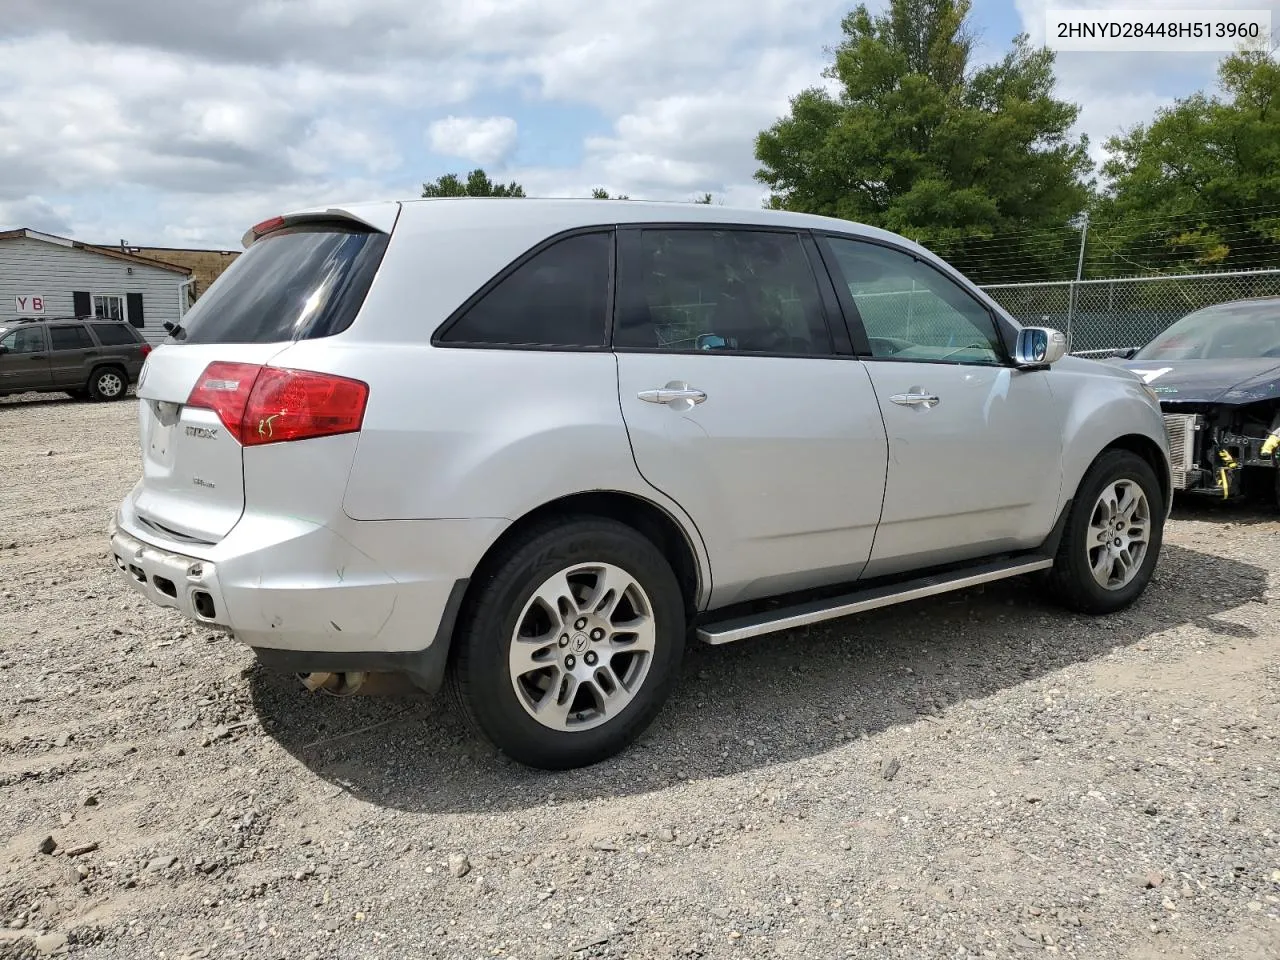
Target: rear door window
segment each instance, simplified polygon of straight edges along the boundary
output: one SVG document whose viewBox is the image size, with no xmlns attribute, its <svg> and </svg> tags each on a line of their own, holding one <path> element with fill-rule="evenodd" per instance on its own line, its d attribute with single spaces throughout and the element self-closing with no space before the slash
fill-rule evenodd
<svg viewBox="0 0 1280 960">
<path fill-rule="evenodd" d="M 175 339 L 189 343 L 273 343 L 330 336 L 348 328 L 361 307 L 385 251 L 389 236 L 356 225 L 323 223 L 282 228 L 256 241 L 221 275 L 184 317 Z"/>
<path fill-rule="evenodd" d="M 137 345 L 138 340 L 129 327 L 120 323 L 96 323 L 91 325 L 94 334 L 101 345 L 106 346 Z"/>
<path fill-rule="evenodd" d="M 75 325 L 73 326 L 54 326 L 49 329 L 53 351 L 85 349 L 93 347 L 94 345 L 83 325 Z"/>
<path fill-rule="evenodd" d="M 807 259 L 799 234 L 748 229 L 678 228 L 641 229 L 635 262 L 627 263 L 629 286 L 627 301 L 615 323 L 614 346 L 617 350 L 654 349 L 674 351 L 709 350 L 734 353 L 818 356 L 831 354 L 833 347 L 814 273 Z"/>
</svg>

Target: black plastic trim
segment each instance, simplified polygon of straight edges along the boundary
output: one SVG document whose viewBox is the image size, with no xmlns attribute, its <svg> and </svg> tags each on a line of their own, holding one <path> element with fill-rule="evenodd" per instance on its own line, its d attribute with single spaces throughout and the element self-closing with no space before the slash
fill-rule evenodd
<svg viewBox="0 0 1280 960">
<path fill-rule="evenodd" d="M 428 647 L 415 651 L 304 651 L 257 647 L 252 649 L 259 662 L 267 669 L 283 673 L 348 672 L 394 673 L 406 675 L 419 689 L 428 694 L 437 694 L 443 682 L 457 619 L 470 579 L 460 579 L 452 586 L 433 641 Z"/>
</svg>

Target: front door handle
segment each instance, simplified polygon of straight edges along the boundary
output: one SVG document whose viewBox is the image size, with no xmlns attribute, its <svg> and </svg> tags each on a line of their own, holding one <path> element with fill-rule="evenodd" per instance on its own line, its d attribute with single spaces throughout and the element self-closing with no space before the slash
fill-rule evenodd
<svg viewBox="0 0 1280 960">
<path fill-rule="evenodd" d="M 701 404 L 707 399 L 707 395 L 704 391 L 694 388 L 683 382 L 670 382 L 664 388 L 640 391 L 637 398 L 647 402 L 667 405 L 684 401 L 694 404 Z"/>
<path fill-rule="evenodd" d="M 930 393 L 919 387 L 912 387 L 907 393 L 890 396 L 891 401 L 896 404 L 905 406 L 922 407 L 928 409 L 940 404 L 940 398 L 935 394 Z"/>
</svg>

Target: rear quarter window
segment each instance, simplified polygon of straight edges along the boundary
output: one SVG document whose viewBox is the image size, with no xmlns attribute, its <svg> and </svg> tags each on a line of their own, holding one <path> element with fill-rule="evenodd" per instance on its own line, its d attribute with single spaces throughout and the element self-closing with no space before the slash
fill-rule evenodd
<svg viewBox="0 0 1280 960">
<path fill-rule="evenodd" d="M 90 327 L 101 345 L 106 346 L 136 345 L 140 342 L 131 327 L 121 323 L 92 323 Z"/>
<path fill-rule="evenodd" d="M 389 236 L 356 225 L 323 223 L 282 228 L 256 241 L 221 275 L 185 316 L 175 339 L 189 343 L 263 343 L 292 341 L 334 335 L 349 327 L 361 307 L 385 251 Z"/>
</svg>

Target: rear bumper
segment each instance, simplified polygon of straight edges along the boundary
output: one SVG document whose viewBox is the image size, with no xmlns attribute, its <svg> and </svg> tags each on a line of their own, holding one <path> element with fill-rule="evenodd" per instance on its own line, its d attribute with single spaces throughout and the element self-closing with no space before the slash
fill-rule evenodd
<svg viewBox="0 0 1280 960">
<path fill-rule="evenodd" d="M 155 547 L 127 534 L 113 520 L 109 531 L 111 551 L 114 562 L 127 583 L 136 591 L 157 605 L 176 609 L 188 618 L 214 628 L 230 629 L 215 564 Z"/>
<path fill-rule="evenodd" d="M 137 522 L 127 497 L 110 528 L 113 562 L 130 587 L 156 604 L 172 608 L 206 627 L 226 630 L 254 650 L 264 665 L 291 671 L 369 670 L 411 673 L 420 685 L 431 686 L 443 670 L 454 621 L 471 571 L 507 524 L 505 520 L 360 522 L 341 521 L 333 528 L 298 518 L 245 514 L 229 535 L 215 545 L 188 545 L 163 541 Z"/>
</svg>

